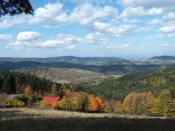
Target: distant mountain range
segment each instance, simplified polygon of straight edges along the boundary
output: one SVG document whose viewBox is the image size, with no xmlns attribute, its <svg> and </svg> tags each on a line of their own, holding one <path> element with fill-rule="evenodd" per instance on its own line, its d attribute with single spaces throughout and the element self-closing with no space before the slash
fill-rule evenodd
<svg viewBox="0 0 175 131">
<path fill-rule="evenodd" d="M 61 62 L 77 64 L 90 65 L 97 65 L 112 64 L 117 63 L 123 61 L 128 61 L 126 60 L 121 58 L 111 57 L 82 57 L 66 56 L 62 56 L 60 57 L 56 57 L 40 58 L 23 58 L 15 57 L 17 58 L 9 57 L 2 57 L 0 58 L 0 62 L 24 62 L 28 61 L 37 62 L 45 63 L 56 62 Z"/>
<path fill-rule="evenodd" d="M 167 65 L 175 63 L 175 57 L 171 56 L 165 56 L 153 57 L 145 61 L 132 61 L 120 58 L 112 57 L 83 57 L 65 56 L 61 56 L 63 57 L 59 57 L 39 58 L 21 58 L 5 57 L 1 57 L 0 60 L 0 69 L 11 69 L 32 68 L 38 68 L 42 67 L 49 68 L 71 68 L 87 70 L 106 74 L 125 74 L 135 72 L 140 72 L 153 70 L 166 67 Z"/>
</svg>

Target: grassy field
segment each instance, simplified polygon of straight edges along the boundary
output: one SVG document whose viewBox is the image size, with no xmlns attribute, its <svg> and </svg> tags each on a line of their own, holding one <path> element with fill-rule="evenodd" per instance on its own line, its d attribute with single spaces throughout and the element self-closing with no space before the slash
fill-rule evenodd
<svg viewBox="0 0 175 131">
<path fill-rule="evenodd" d="M 72 112 L 60 111 L 46 110 L 24 109 L 26 108 L 17 109 L 13 108 L 15 109 L 0 109 L 0 131 L 72 131 L 126 131 L 174 131 L 175 129 L 175 119 L 167 119 L 150 117 L 136 116 L 138 117 L 132 116 L 123 115 L 109 114 L 84 113 Z"/>
</svg>

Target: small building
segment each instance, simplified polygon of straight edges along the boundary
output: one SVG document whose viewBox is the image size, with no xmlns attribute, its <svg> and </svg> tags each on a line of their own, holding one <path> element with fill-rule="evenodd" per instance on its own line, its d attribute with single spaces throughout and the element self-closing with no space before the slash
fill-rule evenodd
<svg viewBox="0 0 175 131">
<path fill-rule="evenodd" d="M 7 96 L 7 100 L 12 100 L 19 97 L 23 97 L 25 95 L 23 94 L 8 94 Z"/>
</svg>

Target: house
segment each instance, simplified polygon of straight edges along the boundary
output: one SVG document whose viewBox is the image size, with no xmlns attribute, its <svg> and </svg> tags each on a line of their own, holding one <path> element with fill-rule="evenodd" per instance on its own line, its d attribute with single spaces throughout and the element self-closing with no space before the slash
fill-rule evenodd
<svg viewBox="0 0 175 131">
<path fill-rule="evenodd" d="M 19 97 L 23 97 L 25 95 L 23 94 L 8 94 L 7 96 L 7 100 L 12 100 Z"/>
<path fill-rule="evenodd" d="M 44 96 L 42 100 L 42 102 L 49 103 L 47 104 L 52 104 L 58 101 L 60 101 L 60 98 L 59 97 L 51 96 Z"/>
</svg>

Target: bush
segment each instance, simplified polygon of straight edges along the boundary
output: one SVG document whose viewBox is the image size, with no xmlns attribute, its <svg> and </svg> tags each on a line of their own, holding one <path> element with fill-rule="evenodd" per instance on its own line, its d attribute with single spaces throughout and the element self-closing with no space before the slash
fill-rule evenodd
<svg viewBox="0 0 175 131">
<path fill-rule="evenodd" d="M 8 102 L 9 105 L 16 107 L 24 107 L 25 105 L 25 103 L 17 98 L 10 100 Z"/>
</svg>

